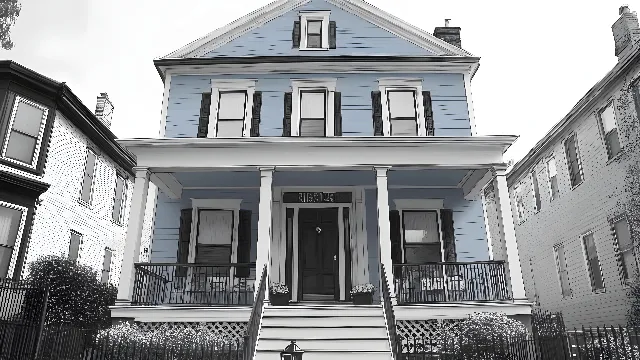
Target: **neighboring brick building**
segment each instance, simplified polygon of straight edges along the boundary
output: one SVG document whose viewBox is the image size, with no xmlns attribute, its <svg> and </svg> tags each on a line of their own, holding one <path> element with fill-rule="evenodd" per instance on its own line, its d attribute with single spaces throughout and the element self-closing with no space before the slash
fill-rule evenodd
<svg viewBox="0 0 640 360">
<path fill-rule="evenodd" d="M 560 122 L 553 127 L 509 173 L 508 181 L 516 225 L 516 232 L 527 296 L 545 309 L 563 312 L 568 327 L 626 324 L 628 283 L 637 276 L 638 268 L 635 255 L 640 231 L 640 193 L 638 164 L 640 157 L 638 130 L 640 61 L 640 32 L 636 14 L 623 5 L 620 9 L 620 17 L 612 27 L 615 41 L 615 53 L 619 61 L 612 70 L 588 92 Z"/>
<path fill-rule="evenodd" d="M 81 263 L 90 265 L 101 273 L 102 280 L 118 284 L 132 188 L 131 176 L 135 158 L 115 142 L 116 137 L 109 129 L 113 107 L 105 93 L 99 96 L 95 114 L 80 102 L 65 83 L 59 83 L 11 61 L 1 61 L 0 66 L 0 96 L 2 100 L 0 130 L 2 149 L 0 160 L 0 278 L 20 278 L 28 269 L 28 263 L 42 255 L 53 254 L 68 255 Z"/>
</svg>

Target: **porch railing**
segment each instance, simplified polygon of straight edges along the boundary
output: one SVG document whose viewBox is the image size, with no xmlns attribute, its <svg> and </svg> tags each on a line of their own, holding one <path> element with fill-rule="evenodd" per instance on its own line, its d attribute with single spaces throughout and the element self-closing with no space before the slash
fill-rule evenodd
<svg viewBox="0 0 640 360">
<path fill-rule="evenodd" d="M 389 286 L 389 284 L 387 280 L 386 271 L 384 264 L 381 264 L 381 286 L 383 298 L 383 308 L 385 317 L 385 321 L 389 338 L 391 352 L 393 360 L 397 360 L 399 352 L 397 351 L 400 349 L 397 340 L 396 321 L 393 308 Z"/>
<path fill-rule="evenodd" d="M 267 278 L 267 265 L 265 265 L 262 271 L 259 283 L 259 290 L 256 296 L 256 300 L 253 306 L 249 321 L 244 338 L 244 360 L 253 360 L 260 329 L 260 325 L 263 313 Z"/>
<path fill-rule="evenodd" d="M 393 270 L 397 300 L 398 304 L 411 304 L 449 302 L 480 301 L 504 301 L 512 299 L 506 277 L 504 261 L 483 261 L 479 262 L 448 262 L 415 264 L 395 264 Z"/>
<path fill-rule="evenodd" d="M 148 263 L 135 263 L 134 291 L 132 301 L 132 305 L 209 305 L 232 306 L 249 306 L 253 305 L 255 276 L 255 263 L 240 264 L 236 263 L 211 265 L 197 264 Z"/>
</svg>

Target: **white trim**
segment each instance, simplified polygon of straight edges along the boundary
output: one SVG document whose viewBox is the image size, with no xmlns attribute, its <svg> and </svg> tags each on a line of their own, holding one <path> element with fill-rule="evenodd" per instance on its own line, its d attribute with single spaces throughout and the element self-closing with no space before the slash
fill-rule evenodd
<svg viewBox="0 0 640 360">
<path fill-rule="evenodd" d="M 477 135 L 476 123 L 475 118 L 475 114 L 473 102 L 471 86 L 471 80 L 472 74 L 467 72 L 466 71 L 463 75 L 464 80 L 465 92 L 466 99 L 471 131 L 472 137 Z"/>
<path fill-rule="evenodd" d="M 438 210 L 444 208 L 444 199 L 393 199 L 396 209 L 409 210 Z"/>
<path fill-rule="evenodd" d="M 182 195 L 183 188 L 180 182 L 175 178 L 174 174 L 170 173 L 152 173 L 150 181 L 154 183 L 161 191 L 171 199 L 177 200 L 181 199 Z"/>
<path fill-rule="evenodd" d="M 589 288 L 591 292 L 597 294 L 606 292 L 606 285 L 603 271 L 601 261 L 600 254 L 598 250 L 598 245 L 596 244 L 595 231 L 593 230 L 588 230 L 580 235 L 580 239 L 584 262 L 585 267 L 586 271 Z M 589 268 L 589 259 L 587 255 L 587 248 L 585 242 L 585 238 L 591 234 L 596 254 L 598 258 L 598 269 L 602 282 L 602 289 L 595 289 L 593 284 L 591 282 L 591 272 Z"/>
<path fill-rule="evenodd" d="M 345 260 L 346 254 L 344 250 L 344 245 L 347 240 L 344 236 L 344 210 L 343 210 L 346 206 L 338 206 L 338 229 L 339 233 L 338 246 L 338 259 L 339 293 L 339 300 L 345 300 L 345 289 L 346 281 Z M 348 206 L 351 210 L 353 208 L 352 203 Z"/>
<path fill-rule="evenodd" d="M 329 137 L 333 137 L 335 133 L 334 126 L 334 95 L 336 90 L 337 78 L 326 78 L 324 79 L 291 79 L 292 97 L 291 136 L 300 136 L 300 113 L 301 115 L 300 103 L 301 99 L 300 92 L 304 90 L 326 90 L 326 110 L 325 136 Z"/>
<path fill-rule="evenodd" d="M 94 149 L 86 145 L 86 152 L 83 170 L 81 177 L 79 197 L 78 196 L 78 201 L 82 204 L 90 208 L 91 208 L 93 203 L 94 187 L 96 181 L 95 177 L 99 159 L 97 152 L 93 150 Z M 86 170 L 89 153 L 93 154 L 95 159 L 94 162 L 92 175 L 91 176 L 90 197 L 88 201 L 85 201 L 82 197 L 82 193 L 84 182 L 84 178 Z"/>
<path fill-rule="evenodd" d="M 329 50 L 329 31 L 330 11 L 326 10 L 324 11 L 303 11 L 299 12 L 301 29 L 300 34 L 301 35 L 300 42 L 300 50 Z M 309 20 L 314 21 L 322 21 L 321 35 L 322 41 L 322 48 L 307 48 L 307 25 Z"/>
<path fill-rule="evenodd" d="M 19 95 L 15 95 L 15 99 L 13 105 L 5 136 L 5 140 L 2 149 L 1 156 L 6 160 L 17 164 L 24 165 L 32 169 L 36 168 L 38 162 L 37 160 L 39 156 L 45 127 L 49 109 L 46 107 Z M 12 133 L 18 106 L 20 102 L 21 102 L 39 109 L 43 111 L 43 115 L 40 121 L 40 125 L 38 135 L 35 146 L 33 155 L 30 163 L 26 163 L 19 160 L 6 157 L 6 151 L 7 151 L 11 133 Z"/>
<path fill-rule="evenodd" d="M 161 114 L 159 133 L 159 137 L 161 138 L 165 137 L 166 133 L 166 128 L 167 112 L 168 110 L 171 85 L 172 72 L 168 70 L 165 72 L 164 87 Z"/>
<path fill-rule="evenodd" d="M 394 305 L 394 311 L 396 320 L 419 320 L 442 319 L 464 319 L 475 313 L 482 312 L 492 312 L 503 313 L 508 316 L 519 315 L 531 315 L 533 308 L 533 303 L 526 301 L 516 301 L 503 303 L 497 302 L 486 302 L 444 303 L 413 305 L 406 306 L 398 305 Z"/>
<path fill-rule="evenodd" d="M 378 78 L 379 89 L 381 93 L 383 128 L 383 136 L 391 136 L 390 111 L 389 113 L 388 98 L 388 91 L 393 90 L 413 90 L 415 93 L 415 106 L 417 126 L 417 136 L 426 136 L 426 129 L 425 116 L 422 92 L 423 90 L 423 79 L 397 78 Z"/>
<path fill-rule="evenodd" d="M 560 294 L 562 299 L 569 298 L 573 296 L 573 289 L 572 289 L 568 273 L 568 266 L 566 253 L 564 243 L 557 243 L 553 245 L 552 250 L 554 255 L 556 271 L 560 290 Z M 570 295 L 566 296 L 564 295 L 564 291 L 562 283 L 562 276 L 560 266 L 559 252 L 558 251 L 559 247 L 562 247 L 563 251 L 564 265 L 565 272 L 565 276 L 567 276 L 567 284 Z"/>
<path fill-rule="evenodd" d="M 209 120 L 207 136 L 209 138 L 217 137 L 217 129 L 220 92 L 229 91 L 245 91 L 246 93 L 244 120 L 242 133 L 242 137 L 250 137 L 253 102 L 253 97 L 255 90 L 257 80 L 253 79 L 211 79 L 211 99 Z"/>
<path fill-rule="evenodd" d="M 280 0 L 267 5 L 244 16 L 204 36 L 178 49 L 161 58 L 191 58 L 200 57 L 228 43 L 278 17 L 309 2 L 311 0 Z M 439 55 L 472 56 L 468 52 L 437 38 L 431 34 L 408 23 L 361 0 L 327 0 L 327 2 L 382 28 L 399 37 L 406 40 L 419 47 Z"/>
<path fill-rule="evenodd" d="M 488 247 L 488 257 L 490 261 L 494 261 L 492 238 L 489 224 L 489 220 L 487 210 L 487 201 L 484 189 L 487 187 L 482 187 L 484 188 L 480 191 L 481 197 L 481 201 L 483 212 L 483 217 Z"/>
<path fill-rule="evenodd" d="M 0 207 L 5 207 L 11 209 L 16 210 L 21 212 L 21 216 L 19 224 L 18 230 L 15 241 L 13 247 L 9 265 L 6 278 L 11 279 L 15 275 L 14 273 L 18 255 L 21 244 L 28 211 L 28 208 L 23 206 L 2 201 L 0 201 Z"/>
</svg>

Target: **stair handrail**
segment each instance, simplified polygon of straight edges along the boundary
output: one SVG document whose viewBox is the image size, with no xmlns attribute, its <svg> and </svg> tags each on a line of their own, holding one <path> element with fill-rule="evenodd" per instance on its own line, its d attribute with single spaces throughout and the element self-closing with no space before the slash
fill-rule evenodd
<svg viewBox="0 0 640 360">
<path fill-rule="evenodd" d="M 383 306 L 385 321 L 391 349 L 392 359 L 395 360 L 398 358 L 399 354 L 398 342 L 396 328 L 396 323 L 393 306 L 392 299 L 391 301 L 390 287 L 387 280 L 386 271 L 384 264 L 381 264 L 381 273 L 382 277 L 381 282 L 382 286 Z"/>
<path fill-rule="evenodd" d="M 266 288 L 267 266 L 265 263 L 260 279 L 258 292 L 253 305 L 250 317 L 244 337 L 244 360 L 252 360 L 255 354 L 256 346 L 260 328 L 260 323 L 262 318 Z"/>
</svg>

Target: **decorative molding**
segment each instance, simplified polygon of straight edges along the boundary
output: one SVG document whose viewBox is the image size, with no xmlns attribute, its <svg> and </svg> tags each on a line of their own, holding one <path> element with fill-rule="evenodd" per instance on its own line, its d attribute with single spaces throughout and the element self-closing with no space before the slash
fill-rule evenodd
<svg viewBox="0 0 640 360">
<path fill-rule="evenodd" d="M 396 209 L 409 210 L 438 210 L 444 208 L 444 199 L 393 199 Z"/>
<path fill-rule="evenodd" d="M 152 173 L 150 176 L 150 180 L 166 195 L 171 199 L 175 200 L 179 200 L 182 195 L 183 188 L 181 184 L 175 177 L 172 173 Z"/>
<path fill-rule="evenodd" d="M 467 103 L 467 108 L 470 122 L 471 132 L 472 137 L 477 135 L 474 107 L 472 96 L 471 86 L 471 82 L 472 74 L 470 73 L 464 73 L 463 76 L 464 79 L 465 95 Z"/>
<path fill-rule="evenodd" d="M 324 11 L 300 11 L 299 13 L 301 26 L 300 37 L 300 50 L 329 50 L 329 31 L 330 11 L 326 10 Z M 322 42 L 322 48 L 307 48 L 307 22 L 310 20 L 321 20 L 322 22 L 321 36 Z"/>
<path fill-rule="evenodd" d="M 32 178 L 24 176 L 14 172 L 6 171 L 0 168 L 0 183 L 4 183 L 9 186 L 13 186 L 27 190 L 29 194 L 34 200 L 43 193 L 47 191 L 50 186 L 51 185 L 39 179 Z"/>
<path fill-rule="evenodd" d="M 161 113 L 159 136 L 161 138 L 165 137 L 166 131 L 166 125 L 167 115 L 169 103 L 169 97 L 171 85 L 172 73 L 169 71 L 167 71 L 164 78 L 164 87 L 162 104 Z"/>
<path fill-rule="evenodd" d="M 242 199 L 204 199 L 192 198 L 192 208 L 206 208 L 210 209 L 231 210 L 239 210 L 241 205 Z"/>
</svg>

